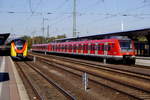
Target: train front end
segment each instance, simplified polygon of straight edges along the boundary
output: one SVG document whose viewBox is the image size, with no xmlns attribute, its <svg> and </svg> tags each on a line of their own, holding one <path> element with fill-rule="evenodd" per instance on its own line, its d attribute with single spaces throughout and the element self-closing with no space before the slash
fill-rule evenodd
<svg viewBox="0 0 150 100">
<path fill-rule="evenodd" d="M 27 56 L 28 49 L 26 48 L 28 48 L 27 41 L 22 39 L 16 39 L 12 41 L 11 44 L 11 56 L 13 57 L 26 58 Z"/>
<path fill-rule="evenodd" d="M 127 64 L 135 64 L 135 49 L 133 41 L 129 39 L 124 39 L 126 40 L 119 40 L 120 48 L 120 55 L 122 56 L 123 60 L 124 63 Z"/>
</svg>

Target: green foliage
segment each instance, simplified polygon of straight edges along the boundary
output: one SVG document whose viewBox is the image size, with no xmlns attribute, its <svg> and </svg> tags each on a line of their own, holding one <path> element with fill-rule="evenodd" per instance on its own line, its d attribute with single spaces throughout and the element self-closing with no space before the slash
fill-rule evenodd
<svg viewBox="0 0 150 100">
<path fill-rule="evenodd" d="M 147 38 L 144 36 L 140 36 L 142 37 L 138 37 L 138 41 L 147 41 Z"/>
</svg>

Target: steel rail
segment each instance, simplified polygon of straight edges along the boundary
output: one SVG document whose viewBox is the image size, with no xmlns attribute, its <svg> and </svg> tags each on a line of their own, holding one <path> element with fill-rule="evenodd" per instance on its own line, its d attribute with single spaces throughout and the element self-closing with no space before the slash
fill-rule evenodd
<svg viewBox="0 0 150 100">
<path fill-rule="evenodd" d="M 75 100 L 77 99 L 68 92 L 61 87 L 55 82 L 51 79 L 47 77 L 47 76 L 37 69 L 38 68 L 32 67 L 34 66 L 26 62 L 23 63 L 26 63 L 29 67 L 30 65 L 30 69 L 31 68 L 34 70 L 44 78 L 51 84 L 55 87 L 57 88 L 55 89 L 57 89 L 62 93 L 70 100 Z"/>
<path fill-rule="evenodd" d="M 15 63 L 18 67 L 20 70 L 22 75 L 25 77 L 26 81 L 27 81 L 34 92 L 36 96 L 38 99 L 39 100 L 43 100 L 43 98 L 38 92 L 38 91 L 34 86 L 27 76 L 26 76 L 24 72 L 20 66 L 16 61 Z"/>
</svg>

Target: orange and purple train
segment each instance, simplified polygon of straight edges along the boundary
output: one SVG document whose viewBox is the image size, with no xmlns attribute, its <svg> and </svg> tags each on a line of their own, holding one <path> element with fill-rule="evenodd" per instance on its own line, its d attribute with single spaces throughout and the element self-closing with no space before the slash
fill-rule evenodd
<svg viewBox="0 0 150 100">
<path fill-rule="evenodd" d="M 59 53 L 75 55 L 92 56 L 104 58 L 110 59 L 121 60 L 126 63 L 131 64 L 135 64 L 135 51 L 134 42 L 130 39 L 121 39 L 111 38 L 113 39 L 109 39 L 93 40 L 78 41 L 68 42 L 57 42 L 45 44 L 33 44 L 32 47 L 32 51 L 48 52 L 53 53 Z"/>
</svg>

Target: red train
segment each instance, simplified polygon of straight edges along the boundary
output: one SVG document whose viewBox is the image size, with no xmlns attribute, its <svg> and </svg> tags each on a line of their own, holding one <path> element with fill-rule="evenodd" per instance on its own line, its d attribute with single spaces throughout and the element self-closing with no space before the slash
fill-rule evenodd
<svg viewBox="0 0 150 100">
<path fill-rule="evenodd" d="M 48 52 L 55 53 L 71 54 L 74 55 L 93 56 L 97 56 L 98 57 L 110 59 L 121 60 L 126 63 L 135 64 L 135 50 L 133 41 L 129 39 L 117 39 L 113 38 L 115 39 L 111 39 L 93 40 L 80 41 L 68 42 L 59 42 L 44 44 L 36 44 L 32 45 L 32 51 Z"/>
</svg>

